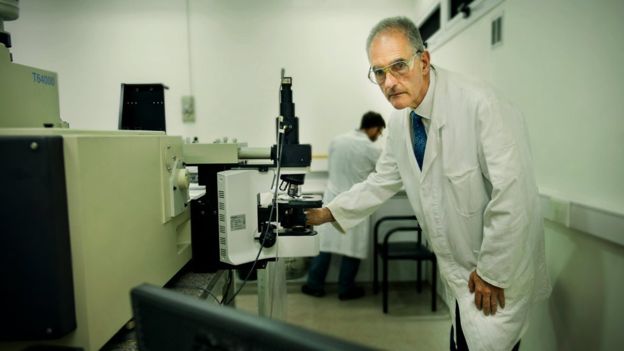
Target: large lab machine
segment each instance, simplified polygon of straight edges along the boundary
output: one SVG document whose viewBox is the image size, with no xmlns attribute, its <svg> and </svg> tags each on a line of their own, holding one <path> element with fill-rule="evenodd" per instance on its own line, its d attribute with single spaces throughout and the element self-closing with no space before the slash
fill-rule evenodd
<svg viewBox="0 0 624 351">
<path fill-rule="evenodd" d="M 97 350 L 131 318 L 128 290 L 147 280 L 162 286 L 191 259 L 190 212 L 188 208 L 188 183 L 182 163 L 183 139 L 159 132 L 87 131 L 66 129 L 59 112 L 58 78 L 55 73 L 11 62 L 9 33 L 3 32 L 0 47 L 0 152 L 3 161 L 0 167 L 0 222 L 2 226 L 0 233 L 0 350 L 20 350 L 28 346 L 42 344 L 80 347 L 87 350 Z M 2 0 L 0 4 L 0 20 L 17 19 L 18 2 Z"/>
</svg>

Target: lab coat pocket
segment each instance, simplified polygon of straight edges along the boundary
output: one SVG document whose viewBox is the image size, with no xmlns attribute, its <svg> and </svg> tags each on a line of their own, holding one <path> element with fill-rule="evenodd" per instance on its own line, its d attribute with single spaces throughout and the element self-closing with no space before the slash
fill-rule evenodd
<svg viewBox="0 0 624 351">
<path fill-rule="evenodd" d="M 446 174 L 449 183 L 450 191 L 455 208 L 460 215 L 467 216 L 473 216 L 482 210 L 483 198 L 483 184 L 481 175 L 477 167 L 454 174 Z"/>
</svg>

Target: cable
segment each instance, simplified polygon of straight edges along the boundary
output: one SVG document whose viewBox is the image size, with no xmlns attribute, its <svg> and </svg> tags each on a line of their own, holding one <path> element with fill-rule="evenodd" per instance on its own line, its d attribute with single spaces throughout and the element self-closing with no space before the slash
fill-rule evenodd
<svg viewBox="0 0 624 351">
<path fill-rule="evenodd" d="M 277 228 L 276 232 L 275 263 L 275 272 L 270 276 L 270 280 L 273 280 L 268 282 L 269 286 L 273 292 L 269 295 L 271 295 L 269 318 L 273 317 L 274 298 L 276 289 L 275 288 L 277 272 L 278 268 L 279 256 L 279 228 Z M 274 197 L 274 205 L 277 210 L 276 215 L 276 222 L 279 223 L 279 205 L 277 201 L 277 188 Z M 280 151 L 279 158 L 281 161 L 281 155 L 283 151 L 283 136 L 285 135 L 285 131 L 282 135 L 282 145 Z M 280 177 L 281 165 L 277 170 L 277 180 Z"/>
<path fill-rule="evenodd" d="M 240 292 L 247 282 L 255 268 L 259 260 L 268 232 L 270 225 L 266 225 L 263 237 L 260 248 L 254 261 L 246 276 L 240 286 L 230 299 L 227 300 L 226 304 L 229 305 Z M 281 161 L 284 135 L 283 130 L 280 130 L 282 140 L 278 139 L 279 143 L 278 147 L 277 174 L 276 178 L 279 179 L 281 168 Z M 274 192 L 273 203 L 268 217 L 270 222 L 277 204 L 277 198 L 278 190 L 277 185 Z"/>
<path fill-rule="evenodd" d="M 185 8 L 186 12 L 187 36 L 187 45 L 188 67 L 189 91 L 189 95 L 193 96 L 193 87 L 192 80 L 193 76 L 192 71 L 192 61 L 191 40 L 190 7 L 190 0 L 186 0 Z"/>
<path fill-rule="evenodd" d="M 273 202 L 271 208 L 268 219 L 269 219 L 269 224 L 265 228 L 262 241 L 259 250 L 253 263 L 246 276 L 240 286 L 230 299 L 228 299 L 224 304 L 229 305 L 240 292 L 247 282 L 255 268 L 258 262 L 266 240 L 270 224 L 274 209 L 277 207 L 277 202 L 278 188 L 276 183 L 276 185 L 273 198 Z M 278 139 L 277 172 L 276 179 L 279 179 L 280 174 L 281 170 L 281 162 L 283 147 L 284 131 L 284 127 L 278 131 L 282 135 Z M 226 297 L 225 295 L 221 302 L 222 305 Z"/>
<path fill-rule="evenodd" d="M 214 299 L 217 304 L 221 304 L 218 298 L 211 292 L 207 288 L 196 286 L 186 285 L 182 285 L 180 286 L 174 286 L 174 289 L 182 289 L 201 290 L 202 292 L 200 298 L 205 300 L 208 296 L 212 297 L 212 299 Z"/>
<path fill-rule="evenodd" d="M 280 231 L 276 230 L 276 238 L 275 261 L 275 270 L 271 276 L 270 275 L 270 280 L 273 280 L 268 282 L 269 286 L 274 293 L 270 293 L 270 297 L 271 297 L 269 306 L 270 306 L 269 314 L 269 318 L 273 318 L 274 299 L 275 295 L 277 278 L 276 279 L 277 274 L 279 258 L 279 232 Z M 275 201 L 275 206 L 277 209 L 276 220 L 279 224 L 279 204 Z M 277 173 L 278 180 L 279 178 L 279 174 L 280 168 Z M 285 191 L 281 188 L 280 186 L 280 190 Z"/>
<path fill-rule="evenodd" d="M 231 283 L 232 285 L 233 278 L 232 280 L 233 274 L 234 273 L 230 270 L 228 270 L 227 277 L 227 279 L 225 283 L 226 285 L 225 291 L 223 292 L 221 301 L 218 303 L 222 305 L 229 292 L 230 288 Z"/>
<path fill-rule="evenodd" d="M 273 281 L 269 283 L 273 291 L 278 291 L 276 290 L 277 274 L 277 268 L 278 268 L 277 264 L 279 261 L 279 242 L 280 241 L 276 240 L 276 247 L 275 260 L 276 258 L 275 264 L 276 262 L 275 270 L 274 274 L 272 274 L 271 278 Z M 274 301 L 275 293 L 272 293 L 271 296 L 269 317 L 271 318 L 273 317 L 273 313 Z M 278 238 L 279 234 L 276 234 L 276 239 Z"/>
</svg>

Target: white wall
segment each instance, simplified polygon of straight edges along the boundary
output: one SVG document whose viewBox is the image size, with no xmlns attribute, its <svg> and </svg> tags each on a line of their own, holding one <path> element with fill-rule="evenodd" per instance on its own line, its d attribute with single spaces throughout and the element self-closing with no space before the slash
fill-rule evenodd
<svg viewBox="0 0 624 351">
<path fill-rule="evenodd" d="M 415 9 L 414 11 L 416 23 L 414 24 L 419 25 L 422 20 L 436 7 L 440 4 L 440 0 L 415 0 Z"/>
<path fill-rule="evenodd" d="M 522 342 L 522 350 L 614 350 L 621 349 L 624 342 L 622 315 L 624 315 L 624 303 L 621 298 L 624 294 L 624 247 L 547 221 L 545 226 L 547 262 L 553 284 L 553 290 L 550 299 L 539 304 L 532 312 L 530 327 Z"/>
<path fill-rule="evenodd" d="M 432 52 L 432 63 L 449 69 L 488 80 L 523 111 L 527 121 L 534 157 L 538 182 L 541 190 L 559 194 L 562 198 L 624 214 L 624 121 L 621 116 L 624 109 L 624 39 L 624 24 L 620 18 L 624 10 L 624 2 L 613 0 L 589 1 L 571 0 L 507 0 L 463 32 Z M 547 221 L 546 226 L 547 261 L 554 288 L 551 298 L 535 309 L 530 328 L 522 343 L 523 350 L 602 350 L 619 349 L 624 342 L 621 317 L 624 313 L 624 247 Z M 502 46 L 490 49 L 490 21 L 500 13 L 504 13 Z"/>
<path fill-rule="evenodd" d="M 624 23 L 620 20 L 624 9 L 624 2 L 613 0 L 588 1 L 576 0 L 528 1 L 508 0 L 448 43 L 432 53 L 432 62 L 449 69 L 488 80 L 525 113 L 534 154 L 537 179 L 541 189 L 563 194 L 567 199 L 624 214 L 624 129 L 624 119 L 620 117 L 624 109 L 624 47 Z M 504 41 L 502 46 L 493 49 L 489 47 L 491 20 L 499 13 L 504 13 L 503 25 Z"/>
<path fill-rule="evenodd" d="M 99 129 L 117 129 L 120 83 L 162 82 L 171 88 L 165 93 L 168 134 L 199 137 L 204 143 L 226 136 L 248 142 L 253 146 L 268 146 L 274 142 L 274 119 L 278 112 L 279 73 L 282 67 L 293 77 L 296 112 L 300 119 L 300 140 L 312 144 L 314 154 L 326 154 L 329 141 L 332 136 L 357 127 L 362 114 L 372 108 L 387 117 L 392 109 L 377 88 L 366 79 L 368 65 L 365 50 L 365 39 L 372 25 L 385 16 L 409 13 L 413 10 L 413 0 L 395 0 L 383 3 L 371 0 L 315 1 L 290 0 L 254 1 L 189 0 L 189 21 L 187 21 L 186 0 L 82 1 L 60 0 L 22 0 L 20 4 L 20 19 L 6 24 L 13 37 L 15 62 L 58 72 L 62 117 L 74 128 Z M 196 99 L 197 123 L 184 124 L 181 120 L 181 97 L 192 92 Z"/>
<path fill-rule="evenodd" d="M 300 141 L 313 144 L 315 154 L 326 154 L 329 142 L 332 136 L 357 127 L 362 114 L 371 108 L 387 116 L 391 108 L 377 88 L 366 79 L 368 64 L 365 52 L 365 39 L 372 25 L 383 16 L 407 12 L 412 2 L 407 0 L 383 4 L 372 1 L 298 1 L 286 0 L 254 2 L 235 0 L 231 1 L 191 1 L 191 16 L 193 83 L 198 101 L 198 120 L 195 132 L 208 139 L 225 136 L 235 136 L 254 145 L 265 145 L 273 142 L 274 117 L 278 114 L 278 94 L 280 68 L 285 67 L 287 75 L 292 75 L 296 113 L 300 118 Z"/>
</svg>

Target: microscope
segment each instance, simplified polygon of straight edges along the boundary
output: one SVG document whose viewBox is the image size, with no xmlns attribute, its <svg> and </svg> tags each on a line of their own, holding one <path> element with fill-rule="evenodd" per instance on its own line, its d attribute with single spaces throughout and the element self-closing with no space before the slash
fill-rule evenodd
<svg viewBox="0 0 624 351">
<path fill-rule="evenodd" d="M 199 184 L 206 187 L 205 195 L 191 202 L 191 228 L 194 269 L 198 271 L 215 271 L 219 269 L 236 267 L 252 262 L 271 260 L 277 257 L 295 257 L 316 256 L 319 251 L 319 237 L 312 227 L 306 225 L 305 210 L 322 206 L 321 196 L 302 195 L 301 190 L 307 170 L 311 162 L 311 145 L 299 143 L 299 128 L 292 96 L 292 77 L 284 77 L 282 72 L 280 91 L 280 113 L 275 126 L 276 144 L 269 148 L 251 148 L 234 144 L 214 144 L 210 145 L 192 144 L 185 145 L 185 156 L 197 155 L 197 157 L 186 157 L 186 165 L 197 165 Z M 221 156 L 232 155 L 223 163 L 209 163 L 201 160 L 210 155 L 209 149 L 237 148 L 228 152 L 220 151 Z"/>
</svg>

